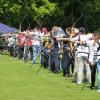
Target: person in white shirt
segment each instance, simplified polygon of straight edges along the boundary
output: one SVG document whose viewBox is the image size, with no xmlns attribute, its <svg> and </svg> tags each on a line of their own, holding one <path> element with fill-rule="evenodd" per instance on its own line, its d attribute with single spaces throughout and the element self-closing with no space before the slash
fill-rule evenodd
<svg viewBox="0 0 100 100">
<path fill-rule="evenodd" d="M 33 52 L 33 64 L 36 64 L 36 61 L 39 55 L 40 58 L 40 63 L 41 61 L 41 53 L 40 55 L 41 51 L 40 53 L 41 49 L 41 31 L 39 29 L 35 28 L 33 33 L 32 34 L 33 38 L 32 38 Z"/>
<path fill-rule="evenodd" d="M 76 37 L 72 39 L 72 41 L 76 41 L 79 45 L 78 44 L 77 49 L 75 53 L 75 65 L 73 75 L 73 80 L 77 82 L 77 84 L 81 84 L 83 80 L 83 77 L 84 73 L 83 75 L 84 71 L 86 74 L 86 78 L 90 84 L 91 82 L 91 72 L 89 64 L 88 65 L 87 61 L 84 60 L 83 57 L 89 58 L 89 46 L 81 44 L 83 43 L 81 42 L 85 42 L 93 36 L 91 35 L 87 34 L 89 35 L 83 34 L 86 32 L 84 28 L 83 30 L 80 30 L 80 33 L 82 34 L 80 34 Z"/>
<path fill-rule="evenodd" d="M 96 72 L 96 68 L 97 66 L 98 74 L 98 92 L 100 92 L 100 37 L 98 32 L 95 32 L 94 35 L 93 39 L 86 42 L 90 47 L 90 55 L 91 55 L 89 59 L 90 63 L 93 65 L 94 65 L 91 69 L 91 84 L 90 89 L 94 89 L 95 85 L 95 80 Z"/>
<path fill-rule="evenodd" d="M 89 56 L 89 47 L 85 45 L 84 46 L 82 42 L 86 42 L 87 40 L 92 38 L 92 34 L 86 34 L 88 35 L 85 34 L 86 32 L 85 28 L 81 27 L 83 28 L 80 28 L 79 33 L 73 38 L 68 39 L 70 38 L 64 38 L 66 39 L 62 38 L 58 39 L 59 40 L 66 41 L 70 41 L 74 43 L 74 44 L 78 44 L 76 48 L 77 50 L 75 52 L 75 60 L 74 64 L 75 62 L 74 66 L 73 79 L 75 81 L 77 81 L 77 84 L 81 84 L 83 79 L 83 73 L 85 68 L 86 76 L 86 77 L 90 84 L 91 82 L 91 73 L 89 64 L 82 58 L 84 57 L 88 58 Z"/>
<path fill-rule="evenodd" d="M 14 42 L 14 38 L 11 36 L 9 36 L 8 41 L 8 47 L 10 54 L 10 56 L 13 56 L 13 52 L 14 52 L 13 48 Z"/>
</svg>

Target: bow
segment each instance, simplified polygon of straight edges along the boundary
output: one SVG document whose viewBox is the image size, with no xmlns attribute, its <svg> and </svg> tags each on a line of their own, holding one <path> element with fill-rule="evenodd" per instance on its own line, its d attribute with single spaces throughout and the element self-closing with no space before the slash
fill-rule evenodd
<svg viewBox="0 0 100 100">
<path fill-rule="evenodd" d="M 73 23 L 72 28 L 73 28 L 76 23 L 83 17 L 83 12 L 80 17 Z"/>
<path fill-rule="evenodd" d="M 83 17 L 83 12 L 81 15 L 73 24 L 70 31 L 70 37 L 68 38 L 72 39 L 72 37 L 74 33 L 74 32 L 73 28 L 78 21 Z M 71 42 L 70 43 L 70 52 L 72 57 L 74 57 L 73 52 L 73 46 Z"/>
</svg>

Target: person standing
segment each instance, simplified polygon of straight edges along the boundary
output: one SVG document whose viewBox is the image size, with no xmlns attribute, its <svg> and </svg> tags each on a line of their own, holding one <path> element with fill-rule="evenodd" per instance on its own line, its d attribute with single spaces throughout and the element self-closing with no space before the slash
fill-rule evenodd
<svg viewBox="0 0 100 100">
<path fill-rule="evenodd" d="M 51 36 L 53 39 L 53 47 L 50 54 L 50 60 L 51 58 L 50 63 L 50 68 L 52 72 L 57 73 L 60 71 L 61 60 L 59 54 L 60 56 L 61 50 L 61 44 L 62 46 L 61 42 L 57 41 L 56 39 L 59 37 L 64 37 L 66 35 L 62 28 L 61 27 L 53 26 L 51 34 Z"/>
<path fill-rule="evenodd" d="M 41 33 L 40 29 L 36 28 L 35 28 L 32 34 L 32 38 L 33 36 L 32 40 L 33 52 L 33 62 L 32 60 L 33 64 L 36 64 L 36 61 L 39 56 L 40 60 L 39 63 L 41 63 Z"/>
<path fill-rule="evenodd" d="M 18 53 L 19 57 L 19 60 L 23 58 L 24 48 L 25 38 L 24 34 L 23 34 L 20 32 L 17 37 L 18 48 L 19 54 Z"/>
<path fill-rule="evenodd" d="M 10 35 L 9 34 L 8 41 L 8 47 L 10 54 L 10 56 L 13 56 L 14 52 L 13 46 L 14 42 L 14 38 Z"/>
</svg>

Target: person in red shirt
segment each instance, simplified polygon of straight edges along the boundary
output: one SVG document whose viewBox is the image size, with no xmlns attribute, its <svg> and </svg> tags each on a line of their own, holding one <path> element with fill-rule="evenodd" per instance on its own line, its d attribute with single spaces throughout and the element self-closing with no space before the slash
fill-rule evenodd
<svg viewBox="0 0 100 100">
<path fill-rule="evenodd" d="M 23 57 L 24 48 L 25 38 L 24 34 L 20 33 L 19 33 L 17 37 L 17 41 L 19 52 L 19 59 L 22 59 Z"/>
<path fill-rule="evenodd" d="M 32 59 L 32 43 L 31 39 L 32 37 L 30 33 L 30 31 L 26 31 L 25 35 L 25 39 L 24 50 L 24 55 L 27 56 L 28 59 Z M 26 59 L 26 58 L 25 57 L 25 59 Z"/>
</svg>

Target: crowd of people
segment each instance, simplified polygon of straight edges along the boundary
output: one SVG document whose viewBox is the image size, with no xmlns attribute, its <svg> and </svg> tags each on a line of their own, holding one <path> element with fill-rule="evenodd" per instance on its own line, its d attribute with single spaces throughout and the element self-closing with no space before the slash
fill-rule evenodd
<svg viewBox="0 0 100 100">
<path fill-rule="evenodd" d="M 51 72 L 55 73 L 59 73 L 61 71 L 63 72 L 63 76 L 68 79 L 72 74 L 72 80 L 78 84 L 81 84 L 84 80 L 90 83 L 90 89 L 94 89 L 95 88 L 96 70 L 97 68 L 98 75 L 97 73 L 98 79 L 98 92 L 100 92 L 100 33 L 98 32 L 91 33 L 87 33 L 85 28 L 83 27 L 79 28 L 75 28 L 71 27 L 66 28 L 66 31 L 64 31 L 61 27 L 55 26 L 54 25 L 50 32 L 46 27 L 45 29 L 45 27 L 41 29 L 39 28 L 35 28 L 32 30 L 27 30 L 13 35 L 13 34 L 8 33 L 4 35 L 5 39 L 5 46 L 6 44 L 11 57 L 12 55 L 15 59 L 17 58 L 26 62 L 29 60 L 32 60 L 32 64 L 37 64 L 37 58 L 39 62 L 44 68 L 48 68 Z"/>
</svg>

